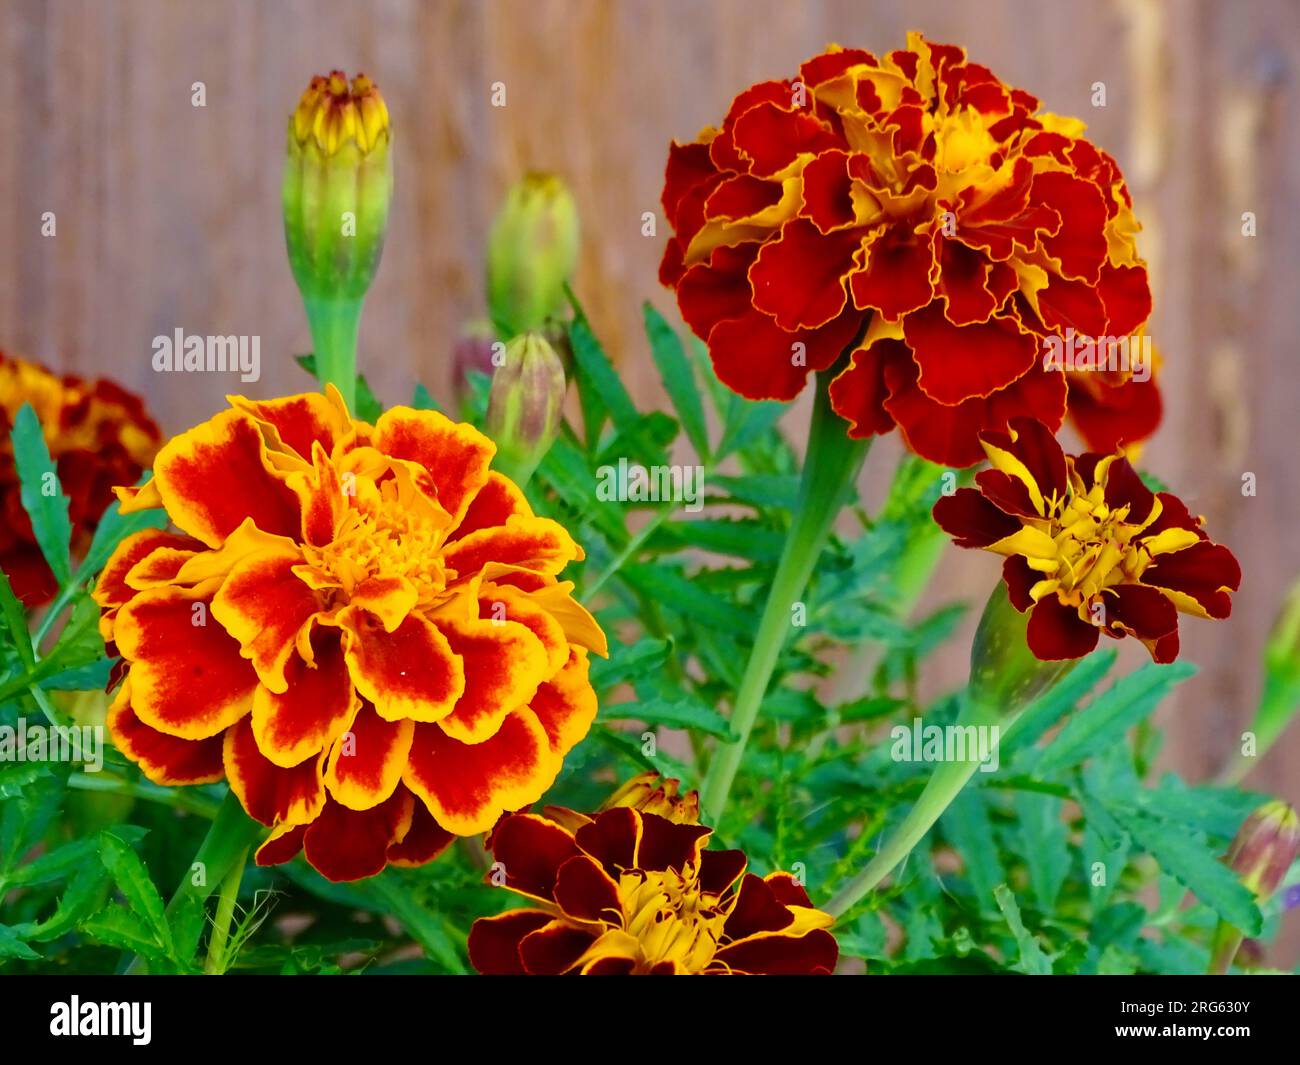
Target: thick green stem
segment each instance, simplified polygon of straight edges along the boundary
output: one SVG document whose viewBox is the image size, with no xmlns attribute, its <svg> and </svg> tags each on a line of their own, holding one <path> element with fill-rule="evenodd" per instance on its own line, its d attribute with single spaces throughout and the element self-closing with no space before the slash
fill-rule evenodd
<svg viewBox="0 0 1300 1065">
<path fill-rule="evenodd" d="M 938 764 L 914 806 L 867 865 L 840 890 L 825 908 L 832 916 L 841 917 L 872 890 L 911 853 L 969 781 L 981 764 L 979 760 L 963 761 L 955 760 Z M 1003 739 L 1020 712 L 1008 719 L 995 708 L 980 705 L 968 697 L 956 722 L 960 726 L 1000 726 Z"/>
<path fill-rule="evenodd" d="M 264 826 L 248 817 L 234 793 L 228 791 L 191 865 L 168 904 L 166 911 L 170 918 L 191 898 L 201 902 L 207 899 L 252 846 L 260 841 L 266 830 Z M 131 961 L 126 972 L 138 971 L 141 960 L 137 957 Z"/>
<path fill-rule="evenodd" d="M 958 727 L 999 728 L 990 742 L 1001 743 L 1031 702 L 1049 690 L 1074 668 L 1078 660 L 1040 661 L 1028 649 L 1026 637 L 1027 614 L 1020 614 L 1010 603 L 1005 589 L 999 581 L 988 600 L 972 645 L 970 679 L 956 723 Z M 955 760 L 939 763 L 914 806 L 870 862 L 835 895 L 825 910 L 837 918 L 843 917 L 911 853 L 969 781 L 981 762 L 977 760 Z"/>
<path fill-rule="evenodd" d="M 226 950 L 229 938 L 229 931 L 249 850 L 245 848 L 235 861 L 229 872 L 224 878 L 214 918 L 214 922 L 204 969 L 205 973 L 211 975 L 224 973 L 227 965 Z"/>
<path fill-rule="evenodd" d="M 1220 920 L 1214 934 L 1211 958 L 1207 971 L 1208 975 L 1226 975 L 1244 940 L 1243 933 L 1224 920 Z"/>
<path fill-rule="evenodd" d="M 801 598 L 838 513 L 867 453 L 868 441 L 848 440 L 845 423 L 831 409 L 828 391 L 831 371 L 818 373 L 817 388 L 797 508 L 769 593 L 731 715 L 731 727 L 737 738 L 716 751 L 703 786 L 701 802 L 705 823 L 718 824 L 783 644 L 792 626 L 792 607 Z"/>
<path fill-rule="evenodd" d="M 331 383 L 339 390 L 350 412 L 355 413 L 356 352 L 362 300 L 304 298 L 305 305 L 312 337 L 317 375 L 322 384 Z"/>
</svg>

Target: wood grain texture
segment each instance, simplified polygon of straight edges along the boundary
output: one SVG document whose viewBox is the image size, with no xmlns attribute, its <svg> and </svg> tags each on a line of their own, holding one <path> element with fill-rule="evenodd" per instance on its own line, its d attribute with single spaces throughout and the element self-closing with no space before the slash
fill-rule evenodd
<svg viewBox="0 0 1300 1065">
<path fill-rule="evenodd" d="M 389 242 L 361 331 L 365 369 L 386 401 L 404 400 L 418 379 L 443 398 L 449 394 L 448 352 L 462 323 L 481 313 L 482 244 L 493 209 L 506 186 L 529 167 L 556 170 L 573 184 L 586 229 L 578 288 L 635 394 L 648 401 L 661 394 L 639 328 L 642 299 L 673 310 L 654 278 L 664 235 L 642 237 L 641 213 L 657 209 L 666 145 L 719 118 L 734 93 L 757 79 L 785 74 L 832 39 L 881 50 L 901 44 L 908 27 L 959 43 L 1006 80 L 1033 90 L 1052 110 L 1084 116 L 1096 140 L 1118 157 L 1131 179 L 1156 285 L 1155 337 L 1165 359 L 1166 425 L 1147 453 L 1150 468 L 1180 491 L 1242 559 L 1247 576 L 1229 624 L 1186 623 L 1184 653 L 1203 668 L 1162 711 L 1166 764 L 1203 780 L 1228 758 L 1255 706 L 1260 648 L 1286 585 L 1300 573 L 1297 336 L 1300 331 L 1300 159 L 1291 127 L 1300 111 L 1300 7 L 1291 0 L 1230 4 L 1202 0 L 895 2 L 756 0 L 602 0 L 170 2 L 163 0 L 4 0 L 0 23 L 0 238 L 0 346 L 79 372 L 109 374 L 144 393 L 170 431 L 208 415 L 234 383 L 150 371 L 151 337 L 174 331 L 262 336 L 264 396 L 305 383 L 289 356 L 309 341 L 281 244 L 278 182 L 285 118 L 311 73 L 334 66 L 371 73 L 382 87 L 396 124 L 397 191 Z M 986 558 L 950 551 L 941 566 L 942 597 L 981 598 L 995 574 Z M 1300 734 L 1293 730 L 1251 781 L 1300 803 Z M 868 500 L 878 495 L 896 449 L 892 441 L 875 448 L 863 484 Z M 958 682 L 965 657 L 955 641 L 932 683 Z M 1241 237 L 1241 212 L 1256 212 L 1258 237 Z M 506 83 L 507 107 L 490 106 L 491 83 Z M 57 237 L 40 235 L 43 211 L 57 213 Z M 190 106 L 193 82 L 206 83 L 207 107 Z M 1255 473 L 1259 494 L 1242 498 L 1242 473 Z M 1096 81 L 1106 83 L 1107 107 L 1089 103 Z"/>
</svg>

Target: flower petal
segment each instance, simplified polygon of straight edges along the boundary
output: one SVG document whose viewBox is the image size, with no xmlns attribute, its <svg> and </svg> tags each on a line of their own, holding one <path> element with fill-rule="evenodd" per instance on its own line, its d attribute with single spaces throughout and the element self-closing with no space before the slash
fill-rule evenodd
<svg viewBox="0 0 1300 1065">
<path fill-rule="evenodd" d="M 487 483 L 490 463 L 496 451 L 495 445 L 486 437 L 468 424 L 454 422 L 437 412 L 401 407 L 386 411 L 377 422 L 374 446 L 391 457 L 416 463 L 428 471 L 436 488 L 438 501 L 456 523 L 464 517 L 473 498 Z"/>
<path fill-rule="evenodd" d="M 447 830 L 462 836 L 487 831 L 504 812 L 517 810 L 537 800 L 554 781 L 562 761 L 549 750 L 546 734 L 535 715 L 525 707 L 508 714 L 497 733 L 481 743 L 468 745 L 449 737 L 438 725 L 420 724 L 416 729 L 404 782 L 429 808 L 437 821 Z"/>
<path fill-rule="evenodd" d="M 314 661 L 311 665 L 297 655 L 292 656 L 285 672 L 286 684 L 284 692 L 276 694 L 260 684 L 253 698 L 251 723 L 258 748 L 274 764 L 286 768 L 293 766 L 329 747 L 340 733 L 347 729 L 359 706 L 348 670 L 337 629 L 321 626 L 312 635 Z"/>
<path fill-rule="evenodd" d="M 400 791 L 378 806 L 362 811 L 351 810 L 335 802 L 327 803 L 319 816 L 307 826 L 303 839 L 304 854 L 310 864 L 325 878 L 333 882 L 353 881 L 378 874 L 384 870 L 390 845 L 407 832 L 413 813 L 413 800 L 409 794 Z"/>
<path fill-rule="evenodd" d="M 320 814 L 327 801 L 323 780 L 324 751 L 292 768 L 282 768 L 269 761 L 258 748 L 250 720 L 245 718 L 227 730 L 224 738 L 223 761 L 230 787 L 251 817 L 267 825 L 310 823 Z"/>
<path fill-rule="evenodd" d="M 522 909 L 507 912 L 500 915 L 476 920 L 470 931 L 467 945 L 471 963 L 482 975 L 524 975 L 525 971 L 519 953 L 520 942 L 526 935 L 551 923 L 551 915 L 541 911 Z"/>
<path fill-rule="evenodd" d="M 246 518 L 252 518 L 259 529 L 275 534 L 297 536 L 300 523 L 297 497 L 271 466 L 259 424 L 247 413 L 229 409 L 173 439 L 161 449 L 154 463 L 154 481 L 171 520 L 180 528 L 212 547 L 218 547 Z"/>
<path fill-rule="evenodd" d="M 455 655 L 459 657 L 465 678 L 464 690 L 451 713 L 441 718 L 439 724 L 449 737 L 468 744 L 481 743 L 496 733 L 507 714 L 531 700 L 548 671 L 547 649 L 528 627 L 515 621 L 468 619 L 444 613 L 437 618 L 436 624 Z"/>
<path fill-rule="evenodd" d="M 136 763 L 151 782 L 164 786 L 196 785 L 215 782 L 223 777 L 222 741 L 219 735 L 200 740 L 186 740 L 160 732 L 142 723 L 130 706 L 130 681 L 126 680 L 122 685 L 107 714 L 106 723 L 113 743 L 127 758 Z"/>
<path fill-rule="evenodd" d="M 225 630 L 239 642 L 242 654 L 250 661 L 263 685 L 273 692 L 283 693 L 287 687 L 285 671 L 299 632 L 320 608 L 316 593 L 294 573 L 294 568 L 303 564 L 303 555 L 296 547 L 285 547 L 249 555 L 234 566 L 213 599 L 212 614 Z"/>
<path fill-rule="evenodd" d="M 367 810 L 388 799 L 398 786 L 409 754 L 415 723 L 409 720 L 392 722 L 384 720 L 368 705 L 363 705 L 349 727 L 334 740 L 325 774 L 325 782 L 331 797 L 341 805 L 354 810 Z"/>
<path fill-rule="evenodd" d="M 1044 661 L 1064 660 L 1082 657 L 1094 650 L 1099 640 L 1100 628 L 1081 619 L 1076 608 L 1062 604 L 1056 595 L 1047 595 L 1035 604 L 1030 615 L 1027 631 L 1027 641 L 1030 649 L 1037 658 Z"/>
<path fill-rule="evenodd" d="M 257 682 L 256 673 L 241 656 L 238 643 L 209 617 L 208 603 L 190 590 L 165 587 L 143 592 L 118 611 L 114 636 L 119 651 L 130 664 L 133 710 L 145 724 L 171 735 L 194 740 L 215 736 L 249 712 Z"/>
<path fill-rule="evenodd" d="M 372 703 L 380 716 L 391 721 L 407 718 L 417 721 L 436 721 L 449 714 L 465 691 L 465 674 L 460 660 L 452 651 L 446 638 L 437 627 L 418 614 L 411 614 L 391 633 L 386 632 L 380 619 L 366 611 L 348 607 L 339 616 L 339 621 L 349 635 L 345 639 L 347 663 L 357 690 Z"/>
</svg>

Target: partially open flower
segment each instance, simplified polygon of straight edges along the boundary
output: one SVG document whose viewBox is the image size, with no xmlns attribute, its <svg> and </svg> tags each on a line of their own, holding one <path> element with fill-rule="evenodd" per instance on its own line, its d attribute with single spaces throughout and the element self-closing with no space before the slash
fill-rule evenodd
<svg viewBox="0 0 1300 1065">
<path fill-rule="evenodd" d="M 602 810 L 618 807 L 631 807 L 646 813 L 653 813 L 675 823 L 698 823 L 700 810 L 699 791 L 693 790 L 679 795 L 680 783 L 676 778 L 666 778 L 655 772 L 648 771 L 632 778 L 620 787 L 602 806 Z"/>
<path fill-rule="evenodd" d="M 139 397 L 106 380 L 86 380 L 70 375 L 61 377 L 36 364 L 0 354 L 0 513 L 0 564 L 18 598 L 29 607 L 47 602 L 56 590 L 54 577 L 37 544 L 22 503 L 10 436 L 15 416 L 24 404 L 32 405 L 69 504 L 73 554 L 85 552 L 103 513 L 113 500 L 113 486 L 134 483 L 151 463 L 162 437 Z"/>
<path fill-rule="evenodd" d="M 707 343 L 716 373 L 730 388 L 749 398 L 789 400 L 801 391 L 810 372 L 828 370 L 851 344 L 852 360 L 831 385 L 831 402 L 857 438 L 889 432 L 896 424 L 913 450 L 934 462 L 965 467 L 981 460 L 978 433 L 1030 415 L 1056 430 L 1069 410 L 1091 447 L 1107 451 L 1149 435 L 1160 417 L 1155 385 L 1122 359 L 1117 345 L 1139 331 L 1152 310 L 1146 268 L 1137 252 L 1130 196 L 1115 161 L 1083 137 L 1084 123 L 1040 111 L 1036 97 L 1005 84 L 956 47 L 929 43 L 913 32 L 905 48 L 878 58 L 865 50 L 833 48 L 805 62 L 792 79 L 761 82 L 738 95 L 721 124 L 670 150 L 662 201 L 674 234 L 664 253 L 660 279 L 675 288 L 685 321 Z M 1050 342 L 1077 337 L 1101 342 L 1108 369 L 1073 372 L 1073 359 L 1045 366 Z"/>
<path fill-rule="evenodd" d="M 285 230 L 290 261 L 298 286 L 307 300 L 360 300 L 370 286 L 382 251 L 392 189 L 389 117 L 387 107 L 376 85 L 361 73 L 349 82 L 344 72 L 334 71 L 328 76 L 314 77 L 289 120 L 287 158 L 282 193 Z"/>
<path fill-rule="evenodd" d="M 564 756 L 587 732 L 597 709 L 588 676 L 588 651 L 605 654 L 604 634 L 557 575 L 582 552 L 561 525 L 534 515 L 515 484 L 489 468 L 495 449 L 477 430 L 432 412 L 394 407 L 371 425 L 350 417 L 333 389 L 264 402 L 232 397 L 232 408 L 168 442 L 157 457 L 151 483 L 123 494 L 126 509 L 162 506 L 180 532 L 147 531 L 125 539 L 106 567 L 94 596 L 103 610 L 102 632 L 124 661 L 127 673 L 108 717 L 114 741 L 155 783 L 184 784 L 226 779 L 251 816 L 275 829 L 256 857 L 261 865 L 285 861 L 299 851 L 330 880 L 377 874 L 387 862 L 427 861 L 455 836 L 483 833 L 503 814 L 535 802 L 554 780 Z"/>
<path fill-rule="evenodd" d="M 1128 634 L 1140 639 L 1158 663 L 1172 662 L 1179 652 L 1178 612 L 1219 620 L 1231 614 L 1231 593 L 1240 586 L 1240 567 L 1230 550 L 1209 540 L 1199 519 L 1173 494 L 1149 490 L 1122 454 L 1066 456 L 1050 431 L 1036 421 L 1014 420 L 1008 432 L 985 432 L 979 439 L 993 468 L 976 474 L 976 488 L 963 488 L 935 503 L 934 518 L 959 546 L 981 548 L 1005 556 L 1003 575 L 1012 604 L 1021 612 L 1032 610 L 1027 629 L 1028 644 L 1038 659 L 1053 660 L 1077 658 L 1095 649 L 1101 632 L 1116 639 Z"/>
<path fill-rule="evenodd" d="M 655 814 L 620 805 L 590 817 L 570 811 L 511 815 L 496 828 L 490 844 L 505 886 L 530 901 L 529 907 L 476 921 L 469 936 L 470 959 L 484 974 L 681 975 L 708 974 L 830 974 L 839 956 L 829 916 L 813 907 L 805 891 L 789 873 L 774 873 L 765 878 L 746 872 L 746 857 L 740 850 L 712 851 L 704 848 L 711 829 L 692 823 L 677 824 Z"/>
</svg>

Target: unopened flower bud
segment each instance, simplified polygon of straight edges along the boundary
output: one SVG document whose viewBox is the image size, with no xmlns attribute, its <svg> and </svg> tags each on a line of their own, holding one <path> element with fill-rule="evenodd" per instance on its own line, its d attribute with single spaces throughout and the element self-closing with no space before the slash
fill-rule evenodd
<svg viewBox="0 0 1300 1065">
<path fill-rule="evenodd" d="M 1273 800 L 1259 807 L 1247 818 L 1231 845 L 1225 859 L 1244 885 L 1262 901 L 1272 896 L 1282 882 L 1300 850 L 1300 818 L 1290 805 L 1280 800 Z"/>
<path fill-rule="evenodd" d="M 496 369 L 490 390 L 487 414 L 487 433 L 497 442 L 499 468 L 519 484 L 525 484 L 553 442 L 560 428 L 566 384 L 563 364 L 550 343 L 538 333 L 527 333 L 515 338 L 506 345 L 503 365 Z"/>
<path fill-rule="evenodd" d="M 655 814 L 675 823 L 699 824 L 700 805 L 698 792 L 694 790 L 679 795 L 680 783 L 676 778 L 665 778 L 654 772 L 649 771 L 632 778 L 615 791 L 602 806 L 602 810 L 618 807 L 628 807 Z"/>
<path fill-rule="evenodd" d="M 287 161 L 282 193 L 286 240 L 294 276 L 305 298 L 361 300 L 372 282 L 382 250 L 393 184 L 390 149 L 391 135 L 387 107 L 376 85 L 360 73 L 349 83 L 343 72 L 335 71 L 327 77 L 314 77 L 289 120 Z"/>
<path fill-rule="evenodd" d="M 574 272 L 578 255 L 579 227 L 576 204 L 567 186 L 555 175 L 531 172 L 510 190 L 492 226 L 487 256 L 487 294 L 491 319 L 503 337 L 541 328 L 548 319 L 560 314 L 565 306 L 564 287 Z"/>
<path fill-rule="evenodd" d="M 288 122 L 288 146 L 282 197 L 286 242 L 292 271 L 303 297 L 312 336 L 316 376 L 338 388 L 349 409 L 355 408 L 356 346 L 362 303 L 377 269 L 386 231 L 393 183 L 390 153 L 391 135 L 387 107 L 375 84 L 360 73 L 350 84 L 343 73 L 335 70 L 329 77 L 314 77 Z"/>
</svg>

